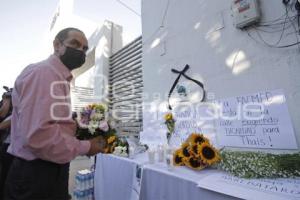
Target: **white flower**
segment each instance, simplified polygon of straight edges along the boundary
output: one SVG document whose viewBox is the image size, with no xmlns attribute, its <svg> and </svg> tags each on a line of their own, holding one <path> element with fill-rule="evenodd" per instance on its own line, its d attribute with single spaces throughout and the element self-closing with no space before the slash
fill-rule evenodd
<svg viewBox="0 0 300 200">
<path fill-rule="evenodd" d="M 121 150 L 122 151 L 120 146 L 116 146 L 118 147 L 115 147 L 113 154 L 117 155 L 121 154 Z"/>
<path fill-rule="evenodd" d="M 115 148 L 113 154 L 119 156 L 124 157 L 128 157 L 127 151 L 127 147 L 126 146 L 122 147 L 123 146 L 118 146 L 116 147 Z"/>
<path fill-rule="evenodd" d="M 92 135 L 94 134 L 96 129 L 98 126 L 98 122 L 96 121 L 91 120 L 89 123 L 88 128 Z"/>
<path fill-rule="evenodd" d="M 93 121 L 94 120 L 98 121 L 103 119 L 104 117 L 104 115 L 102 113 L 98 112 L 92 112 L 90 117 Z"/>
<path fill-rule="evenodd" d="M 94 135 L 95 131 L 95 128 L 91 127 L 88 127 L 89 130 L 92 135 Z"/>
</svg>

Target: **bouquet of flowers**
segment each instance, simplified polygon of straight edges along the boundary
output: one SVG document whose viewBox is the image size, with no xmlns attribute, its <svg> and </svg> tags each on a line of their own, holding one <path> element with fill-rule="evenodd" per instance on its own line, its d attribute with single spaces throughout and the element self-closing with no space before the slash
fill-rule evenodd
<svg viewBox="0 0 300 200">
<path fill-rule="evenodd" d="M 77 138 L 81 140 L 85 140 L 93 138 L 101 135 L 105 138 L 106 138 L 108 146 L 107 147 L 105 151 L 107 153 L 113 153 L 116 147 L 119 146 L 126 146 L 126 142 L 125 144 L 116 134 L 116 130 L 110 126 L 108 119 L 107 121 L 106 118 L 106 106 L 102 104 L 91 104 L 93 105 L 89 105 L 82 109 L 79 113 L 79 119 L 77 119 L 77 123 L 78 125 L 76 135 Z"/>
<path fill-rule="evenodd" d="M 181 146 L 181 148 L 176 150 L 174 153 L 173 158 L 173 162 L 175 166 L 185 166 L 198 170 L 204 169 L 204 168 L 215 164 L 219 162 L 220 158 L 219 151 L 214 148 L 210 143 L 208 139 L 201 134 L 193 133 L 192 133 Z"/>
<path fill-rule="evenodd" d="M 291 178 L 300 177 L 300 152 L 288 154 L 274 154 L 272 153 L 230 150 L 224 150 L 219 151 L 212 146 L 207 138 L 201 134 L 193 133 L 188 138 L 181 146 L 181 148 L 175 151 L 173 157 L 173 162 L 175 166 L 186 166 L 198 170 L 204 169 L 205 167 L 212 166 L 215 168 L 225 171 L 235 176 L 243 178 Z"/>
<path fill-rule="evenodd" d="M 169 145 L 169 142 L 173 132 L 174 132 L 175 126 L 175 121 L 173 117 L 172 113 L 168 113 L 164 116 L 165 122 L 164 122 L 166 125 L 168 130 L 167 135 L 167 139 Z"/>
<path fill-rule="evenodd" d="M 289 178 L 300 177 L 300 152 L 291 154 L 275 154 L 260 152 L 241 151 L 223 150 L 221 153 L 221 162 L 217 164 L 218 169 L 226 171 L 236 176 L 243 178 Z"/>
</svg>

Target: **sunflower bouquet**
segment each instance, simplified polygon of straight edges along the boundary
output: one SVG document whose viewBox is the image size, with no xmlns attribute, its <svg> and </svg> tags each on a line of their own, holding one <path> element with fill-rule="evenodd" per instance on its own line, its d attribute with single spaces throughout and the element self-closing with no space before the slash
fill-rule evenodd
<svg viewBox="0 0 300 200">
<path fill-rule="evenodd" d="M 277 154 L 261 152 L 229 150 L 225 149 L 218 151 L 211 145 L 208 139 L 201 134 L 193 133 L 187 139 L 181 146 L 181 147 L 174 152 L 173 159 L 174 166 L 186 166 L 198 170 L 204 169 L 205 167 L 212 166 L 220 170 L 225 171 L 235 176 L 242 178 L 291 178 L 300 177 L 300 152 L 288 154 Z"/>
<path fill-rule="evenodd" d="M 220 161 L 220 156 L 218 150 L 213 147 L 210 143 L 208 139 L 201 134 L 194 133 L 193 132 L 181 146 L 181 148 L 177 149 L 174 153 L 173 158 L 173 162 L 175 166 L 185 166 L 189 167 L 193 169 L 200 170 L 212 165 L 215 164 Z"/>
<path fill-rule="evenodd" d="M 168 130 L 167 135 L 167 139 L 169 145 L 169 142 L 173 132 L 174 132 L 175 128 L 175 121 L 173 117 L 172 113 L 168 113 L 166 114 L 165 114 L 164 118 L 165 120 L 164 124 L 166 124 Z"/>
<path fill-rule="evenodd" d="M 114 130 L 106 119 L 106 106 L 102 104 L 91 104 L 82 109 L 79 113 L 79 115 L 78 120 L 76 117 L 77 125 L 77 130 L 75 135 L 78 139 L 83 140 L 85 140 L 93 138 L 101 135 L 105 138 L 106 138 L 108 146 L 107 147 L 105 151 L 107 153 L 111 153 L 113 152 L 115 147 L 119 145 L 121 143 L 119 138 L 117 137 L 115 128 Z"/>
</svg>

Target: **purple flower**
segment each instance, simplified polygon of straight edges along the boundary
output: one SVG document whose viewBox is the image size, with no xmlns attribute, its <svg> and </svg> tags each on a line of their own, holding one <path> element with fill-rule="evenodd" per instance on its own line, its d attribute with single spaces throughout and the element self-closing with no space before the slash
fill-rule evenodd
<svg viewBox="0 0 300 200">
<path fill-rule="evenodd" d="M 107 130 L 108 132 L 109 128 L 107 121 L 103 120 L 99 122 L 99 129 L 106 132 Z"/>
</svg>

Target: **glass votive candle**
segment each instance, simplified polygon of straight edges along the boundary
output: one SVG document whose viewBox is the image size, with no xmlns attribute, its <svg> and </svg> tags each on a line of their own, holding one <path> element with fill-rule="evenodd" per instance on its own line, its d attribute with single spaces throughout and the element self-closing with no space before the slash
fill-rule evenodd
<svg viewBox="0 0 300 200">
<path fill-rule="evenodd" d="M 157 152 L 158 154 L 158 161 L 160 162 L 164 162 L 165 158 L 164 159 L 165 154 L 165 150 L 163 146 L 161 145 L 159 145 L 158 148 Z"/>
<path fill-rule="evenodd" d="M 130 159 L 134 158 L 135 154 L 135 148 L 131 146 L 129 146 L 129 158 L 132 158 Z"/>
<path fill-rule="evenodd" d="M 167 154 L 166 157 L 166 162 L 167 168 L 168 170 L 172 170 L 174 165 L 173 164 L 173 155 L 171 154 Z"/>
<path fill-rule="evenodd" d="M 148 152 L 148 158 L 149 164 L 154 164 L 155 162 L 155 150 L 151 149 L 149 149 Z"/>
</svg>

